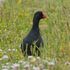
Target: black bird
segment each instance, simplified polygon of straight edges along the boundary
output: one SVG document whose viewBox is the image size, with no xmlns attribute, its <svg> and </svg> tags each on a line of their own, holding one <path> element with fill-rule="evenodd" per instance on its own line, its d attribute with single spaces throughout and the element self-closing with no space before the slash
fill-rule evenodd
<svg viewBox="0 0 70 70">
<path fill-rule="evenodd" d="M 33 21 L 33 25 L 31 30 L 28 35 L 24 38 L 22 43 L 21 46 L 22 53 L 25 55 L 29 55 L 27 56 L 33 55 L 31 49 L 32 48 L 34 48 L 34 43 L 36 45 L 35 50 L 35 54 L 36 52 L 39 57 L 40 53 L 39 47 L 43 46 L 43 41 L 41 35 L 40 36 L 39 23 L 40 19 L 46 18 L 45 17 L 45 16 L 42 11 L 37 11 L 34 15 Z"/>
</svg>

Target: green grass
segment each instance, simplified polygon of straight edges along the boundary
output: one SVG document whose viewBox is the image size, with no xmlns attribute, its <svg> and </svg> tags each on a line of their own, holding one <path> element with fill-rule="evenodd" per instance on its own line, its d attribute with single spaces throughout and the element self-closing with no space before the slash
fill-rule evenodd
<svg viewBox="0 0 70 70">
<path fill-rule="evenodd" d="M 43 49 L 42 50 L 42 58 L 46 59 L 47 58 L 48 60 L 55 59 L 57 60 L 57 64 L 56 65 L 55 70 L 69 70 L 69 66 L 64 64 L 64 63 L 68 61 L 69 63 L 70 59 L 70 0 L 6 0 L 0 8 L 0 49 L 4 50 L 1 52 L 0 50 L 0 61 L 4 63 L 5 63 L 2 59 L 1 61 L 2 56 L 6 54 L 9 56 L 9 60 L 5 62 L 17 62 L 19 60 L 24 59 L 24 58 L 19 47 L 22 41 L 22 40 L 27 34 L 31 28 L 32 24 L 32 21 L 34 13 L 38 10 L 42 10 L 45 14 L 48 17 L 44 20 L 41 20 L 40 24 L 40 28 L 41 32 L 44 42 L 45 45 Z M 8 50 L 9 48 L 13 49 L 14 48 L 18 50 L 15 52 L 9 52 Z"/>
</svg>

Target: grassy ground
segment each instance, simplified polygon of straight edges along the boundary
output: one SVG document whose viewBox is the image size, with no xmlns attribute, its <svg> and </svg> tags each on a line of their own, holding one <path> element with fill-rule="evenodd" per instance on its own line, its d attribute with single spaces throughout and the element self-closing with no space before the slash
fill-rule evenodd
<svg viewBox="0 0 70 70">
<path fill-rule="evenodd" d="M 23 56 L 19 47 L 22 41 L 22 40 L 27 34 L 31 28 L 32 24 L 32 21 L 34 13 L 35 12 L 38 10 L 40 10 L 44 11 L 45 15 L 49 18 L 44 19 L 46 20 L 41 20 L 40 24 L 40 28 L 41 32 L 44 42 L 45 46 L 42 50 L 42 55 L 41 59 L 45 59 L 49 61 L 56 60 L 56 64 L 54 68 L 47 68 L 47 64 L 46 67 L 46 69 L 51 70 L 70 70 L 70 0 L 6 0 L 0 8 L 0 61 L 1 65 L 0 66 L 0 70 L 2 70 L 2 66 L 9 62 L 12 63 L 18 62 L 19 61 L 26 58 L 23 57 Z M 5 60 L 6 59 L 8 60 Z"/>
</svg>

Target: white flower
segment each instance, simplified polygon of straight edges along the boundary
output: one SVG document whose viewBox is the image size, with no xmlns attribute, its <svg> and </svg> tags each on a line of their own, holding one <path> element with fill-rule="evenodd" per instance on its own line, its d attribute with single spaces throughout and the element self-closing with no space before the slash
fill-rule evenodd
<svg viewBox="0 0 70 70">
<path fill-rule="evenodd" d="M 9 47 L 8 51 L 10 52 L 11 50 Z"/>
<path fill-rule="evenodd" d="M 7 66 L 3 65 L 2 68 L 7 68 Z"/>
<path fill-rule="evenodd" d="M 49 70 L 47 69 L 42 69 L 45 70 Z"/>
<path fill-rule="evenodd" d="M 12 65 L 15 67 L 19 67 L 20 65 L 16 63 Z"/>
<path fill-rule="evenodd" d="M 6 0 L 0 0 L 0 3 L 2 3 Z"/>
<path fill-rule="evenodd" d="M 20 64 L 22 64 L 24 62 L 21 60 L 17 62 Z"/>
<path fill-rule="evenodd" d="M 12 51 L 15 52 L 18 50 L 13 48 Z"/>
<path fill-rule="evenodd" d="M 6 55 L 3 55 L 2 59 L 4 60 L 10 58 Z"/>
<path fill-rule="evenodd" d="M 16 63 L 12 65 L 13 70 L 19 70 L 20 65 Z"/>
<path fill-rule="evenodd" d="M 2 65 L 2 69 L 9 69 L 10 67 L 6 65 Z"/>
<path fill-rule="evenodd" d="M 66 63 L 65 61 L 65 65 L 70 65 L 70 62 L 68 60 Z"/>
<path fill-rule="evenodd" d="M 24 61 L 23 60 L 22 65 L 25 65 L 29 62 Z"/>
<path fill-rule="evenodd" d="M 9 70 L 7 69 L 1 69 L 4 70 Z"/>
<path fill-rule="evenodd" d="M 53 59 L 47 62 L 48 64 L 49 65 L 54 66 L 56 63 L 56 59 Z"/>
<path fill-rule="evenodd" d="M 6 1 L 4 0 L 0 0 L 0 6 L 3 6 L 3 3 Z"/>
<path fill-rule="evenodd" d="M 12 64 L 9 62 L 6 63 L 7 66 Z"/>
<path fill-rule="evenodd" d="M 38 67 L 33 67 L 33 70 L 40 70 L 40 68 Z"/>
<path fill-rule="evenodd" d="M 29 59 L 33 58 L 33 56 L 28 56 L 28 60 Z"/>
<path fill-rule="evenodd" d="M 48 65 L 50 65 L 54 66 L 55 64 L 55 62 L 51 62 L 53 61 L 49 62 L 48 61 Z"/>
<path fill-rule="evenodd" d="M 28 64 L 24 65 L 24 68 L 26 68 L 30 66 L 31 65 Z"/>
<path fill-rule="evenodd" d="M 41 58 L 39 57 L 37 57 L 36 60 L 39 65 L 41 62 Z"/>
<path fill-rule="evenodd" d="M 30 64 L 28 63 L 24 65 L 24 69 L 26 70 L 30 70 Z"/>
<path fill-rule="evenodd" d="M 32 63 L 34 63 L 36 60 L 36 58 L 32 56 L 28 56 L 29 61 Z"/>
<path fill-rule="evenodd" d="M 37 60 L 41 60 L 41 58 L 39 57 L 37 57 Z"/>
</svg>

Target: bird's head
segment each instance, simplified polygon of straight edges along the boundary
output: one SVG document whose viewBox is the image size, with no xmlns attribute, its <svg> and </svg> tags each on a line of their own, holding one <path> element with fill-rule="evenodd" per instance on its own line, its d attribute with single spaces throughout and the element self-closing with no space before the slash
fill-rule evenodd
<svg viewBox="0 0 70 70">
<path fill-rule="evenodd" d="M 37 11 L 34 15 L 34 17 L 40 20 L 41 19 L 47 18 L 46 17 L 43 13 L 42 11 Z"/>
</svg>

